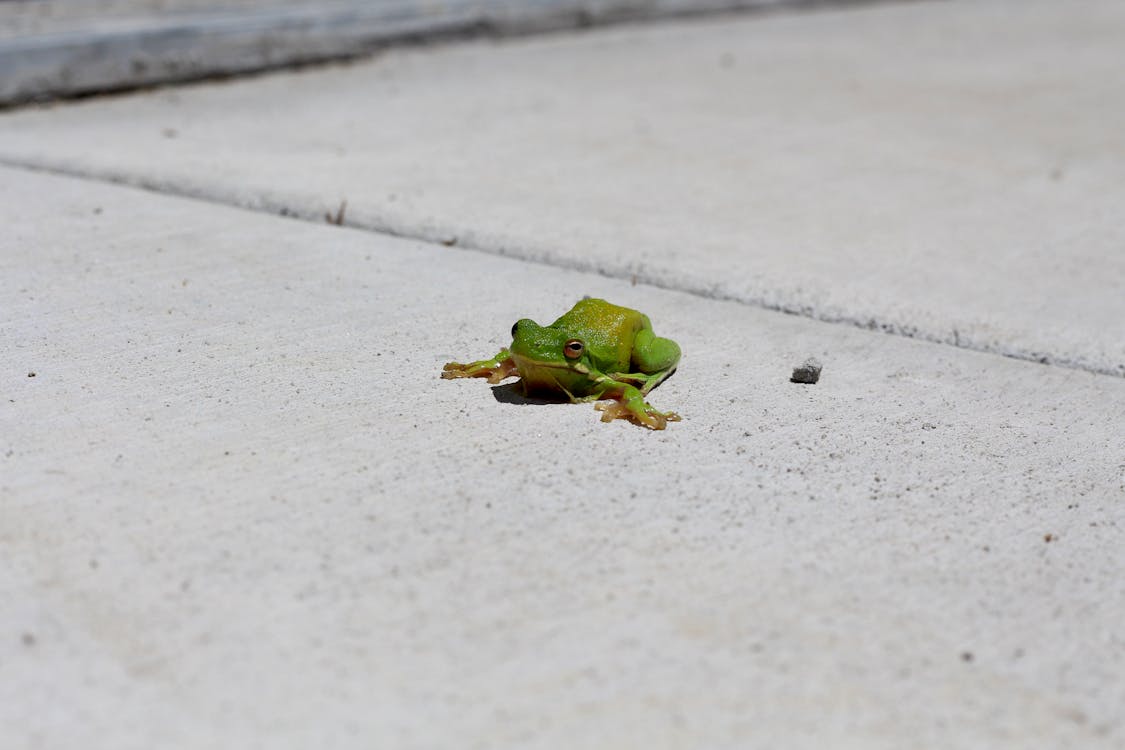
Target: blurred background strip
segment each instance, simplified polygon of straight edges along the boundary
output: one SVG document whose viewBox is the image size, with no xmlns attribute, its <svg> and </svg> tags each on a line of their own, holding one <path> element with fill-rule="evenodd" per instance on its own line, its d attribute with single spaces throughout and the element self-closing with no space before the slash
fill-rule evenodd
<svg viewBox="0 0 1125 750">
<path fill-rule="evenodd" d="M 390 45 L 475 36 L 504 36 L 676 16 L 743 11 L 763 11 L 861 3 L 865 0 L 330 0 L 0 0 L 0 106 L 333 60 L 343 60 L 369 54 Z"/>
</svg>

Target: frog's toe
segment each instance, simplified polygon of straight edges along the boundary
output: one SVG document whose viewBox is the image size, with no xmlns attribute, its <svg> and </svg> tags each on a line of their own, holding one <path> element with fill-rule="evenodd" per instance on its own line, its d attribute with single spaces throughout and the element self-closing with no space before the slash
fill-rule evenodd
<svg viewBox="0 0 1125 750">
<path fill-rule="evenodd" d="M 653 430 L 661 430 L 665 429 L 668 419 L 666 414 L 648 408 L 641 412 L 633 414 L 634 421 L 643 426 Z"/>
<path fill-rule="evenodd" d="M 629 418 L 628 410 L 622 402 L 616 401 L 602 401 L 595 404 L 595 409 L 602 412 L 601 422 L 610 422 L 619 418 Z"/>
<path fill-rule="evenodd" d="M 654 430 L 664 430 L 668 421 L 681 421 L 680 416 L 674 412 L 662 413 L 645 404 L 641 407 L 637 408 L 624 401 L 604 401 L 595 404 L 595 409 L 604 412 L 600 421 L 609 422 L 619 418 L 628 419 L 641 426 Z"/>
<path fill-rule="evenodd" d="M 510 371 L 506 368 L 500 367 L 488 374 L 487 382 L 494 385 L 500 383 L 507 378 L 514 374 L 514 372 Z"/>
<path fill-rule="evenodd" d="M 441 379 L 451 379 L 468 377 L 472 377 L 472 373 L 469 371 L 470 365 L 456 362 L 449 362 L 444 365 L 441 375 Z"/>
</svg>

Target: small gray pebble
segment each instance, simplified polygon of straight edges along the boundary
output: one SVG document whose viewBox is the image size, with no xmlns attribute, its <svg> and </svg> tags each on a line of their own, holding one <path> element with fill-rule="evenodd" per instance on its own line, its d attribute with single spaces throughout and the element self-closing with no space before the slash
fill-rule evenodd
<svg viewBox="0 0 1125 750">
<path fill-rule="evenodd" d="M 822 368 L 821 362 L 817 358 L 810 357 L 804 363 L 793 370 L 790 382 L 806 384 L 814 384 L 818 382 Z"/>
</svg>

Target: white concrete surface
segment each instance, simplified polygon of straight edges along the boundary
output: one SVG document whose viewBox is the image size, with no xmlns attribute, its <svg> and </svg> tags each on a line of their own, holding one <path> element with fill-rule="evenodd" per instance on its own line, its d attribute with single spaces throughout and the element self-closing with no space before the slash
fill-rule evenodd
<svg viewBox="0 0 1125 750">
<path fill-rule="evenodd" d="M 1119 748 L 1125 745 L 1125 543 L 1125 380 L 925 343 L 566 270 L 70 179 L 0 169 L 0 383 L 0 746 L 7 748 L 389 747 L 402 748 Z M 662 434 L 600 421 L 591 406 L 519 404 L 480 381 L 439 381 L 443 361 L 494 352 L 517 316 L 549 319 L 586 293 L 643 309 L 686 353 L 680 371 L 652 394 L 652 402 L 685 416 Z M 811 354 L 825 362 L 818 386 L 789 384 L 790 368 Z"/>
<path fill-rule="evenodd" d="M 0 170 L 0 748 L 392 747 L 397 748 L 1125 748 L 1125 259 L 1122 255 L 1122 5 L 1094 0 L 1077 13 L 1051 3 L 940 3 L 734 22 L 680 25 L 388 55 L 376 63 L 0 115 L 0 160 L 73 176 Z M 494 354 L 518 316 L 550 320 L 586 293 L 642 309 L 685 350 L 682 367 L 650 400 L 685 417 L 662 433 L 600 421 L 592 406 L 525 404 L 506 387 L 437 378 L 442 362 Z M 825 364 L 817 386 L 790 384 L 791 368 L 813 355 Z M 347 198 L 346 222 L 461 247 L 323 224 Z M 130 182 L 208 199 L 161 196 L 72 175 Z M 953 343 L 961 348 L 816 321 L 812 316 Z M 218 205 L 224 202 L 315 219 L 316 224 Z M 1043 366 L 965 347 L 1068 365 Z"/>
<path fill-rule="evenodd" d="M 349 224 L 506 254 L 1017 357 L 1125 376 L 1125 127 L 1125 4 L 1112 0 L 1071 3 L 994 1 L 930 3 L 629 29 L 503 44 L 478 44 L 389 55 L 367 64 L 0 116 L 0 160 L 137 183 L 226 202 L 318 218 L 347 198 Z"/>
</svg>

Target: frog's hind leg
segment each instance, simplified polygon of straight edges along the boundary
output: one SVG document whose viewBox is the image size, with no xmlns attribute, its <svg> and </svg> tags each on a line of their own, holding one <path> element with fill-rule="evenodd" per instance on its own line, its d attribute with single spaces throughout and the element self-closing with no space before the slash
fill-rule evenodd
<svg viewBox="0 0 1125 750">
<path fill-rule="evenodd" d="M 642 316 L 642 329 L 636 333 L 631 360 L 631 366 L 637 373 L 624 375 L 622 379 L 639 383 L 642 393 L 646 394 L 658 385 L 675 371 L 681 356 L 681 350 L 678 344 L 670 339 L 655 336 L 647 317 Z"/>
</svg>

